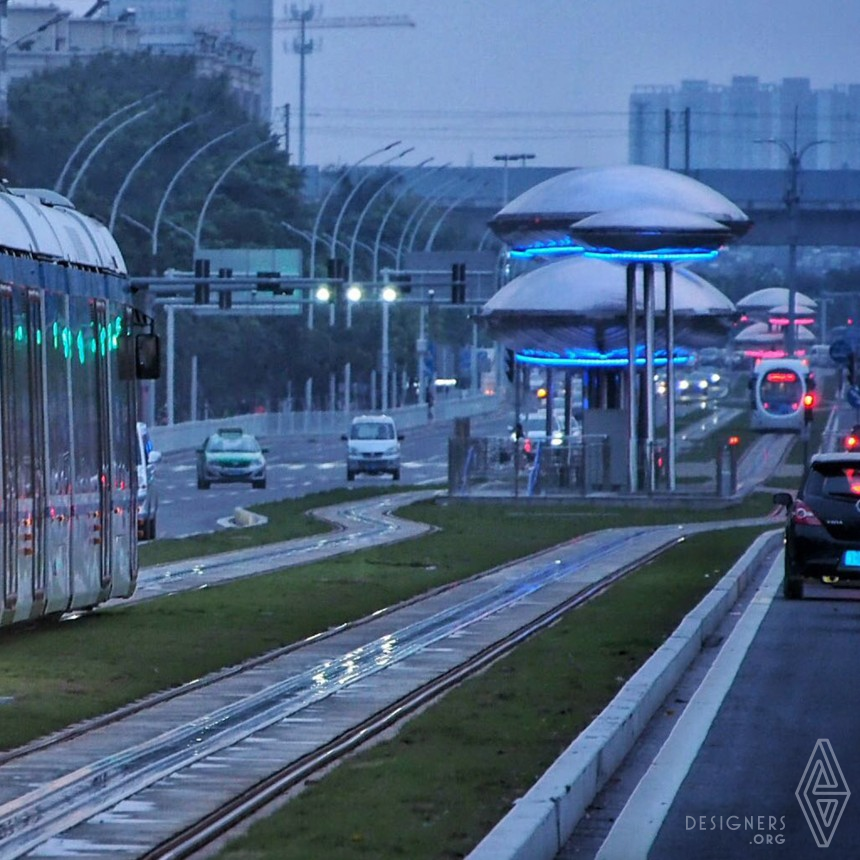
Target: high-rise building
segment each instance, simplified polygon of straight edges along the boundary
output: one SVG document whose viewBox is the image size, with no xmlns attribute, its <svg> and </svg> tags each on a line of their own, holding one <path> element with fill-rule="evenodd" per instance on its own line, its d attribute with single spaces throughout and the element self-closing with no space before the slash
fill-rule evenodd
<svg viewBox="0 0 860 860">
<path fill-rule="evenodd" d="M 677 169 L 785 169 L 787 153 L 784 147 L 762 143 L 769 140 L 783 141 L 790 151 L 799 153 L 810 144 L 803 157 L 804 169 L 860 169 L 860 149 L 854 143 L 860 135 L 860 83 L 814 91 L 808 78 L 785 78 L 779 83 L 762 83 L 756 76 L 735 76 L 728 87 L 703 80 L 683 80 L 679 86 L 635 87 L 629 101 L 629 161 L 633 163 Z"/>
</svg>

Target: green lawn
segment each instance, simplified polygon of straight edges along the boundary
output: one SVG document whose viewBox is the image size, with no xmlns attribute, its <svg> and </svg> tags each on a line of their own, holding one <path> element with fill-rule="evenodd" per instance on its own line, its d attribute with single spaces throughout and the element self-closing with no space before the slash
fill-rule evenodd
<svg viewBox="0 0 860 860">
<path fill-rule="evenodd" d="M 349 763 L 286 809 L 287 819 L 262 824 L 263 846 L 231 849 L 230 858 L 459 857 L 595 714 L 762 529 L 735 529 L 690 539 L 461 689 L 413 722 L 391 742 Z M 8 749 L 60 728 L 397 603 L 405 599 L 594 530 L 611 527 L 763 516 L 773 508 L 769 494 L 756 494 L 731 510 L 699 512 L 591 504 L 437 504 L 431 501 L 411 505 L 400 513 L 440 529 L 415 540 L 355 553 L 170 598 L 101 611 L 74 621 L 20 628 L 0 634 L 0 698 L 11 697 L 0 708 L 0 748 Z M 269 537 L 273 540 L 319 528 L 294 501 L 260 507 L 271 517 Z M 230 548 L 224 541 L 247 541 L 256 529 L 168 543 L 173 558 L 200 553 L 201 544 Z M 326 493 L 303 504 L 330 504 L 342 496 Z M 159 541 L 145 555 L 158 557 Z"/>
</svg>

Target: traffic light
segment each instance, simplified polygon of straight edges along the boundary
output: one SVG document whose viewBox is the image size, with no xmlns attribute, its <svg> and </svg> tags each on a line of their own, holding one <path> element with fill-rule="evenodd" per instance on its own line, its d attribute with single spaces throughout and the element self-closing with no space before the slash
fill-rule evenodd
<svg viewBox="0 0 860 860">
<path fill-rule="evenodd" d="M 451 304 L 464 304 L 466 299 L 466 268 L 465 263 L 453 263 L 452 267 L 451 292 Z"/>
<path fill-rule="evenodd" d="M 195 283 L 194 288 L 194 304 L 208 304 L 210 297 L 210 287 L 208 283 Z M 194 274 L 195 278 L 207 278 L 210 274 L 210 261 L 207 259 L 195 259 L 194 264 Z"/>
<path fill-rule="evenodd" d="M 804 418 L 805 423 L 811 423 L 813 416 L 813 411 L 815 403 L 815 397 L 813 393 L 808 393 L 803 396 Z"/>
<path fill-rule="evenodd" d="M 345 280 L 345 261 L 335 258 L 329 258 L 327 262 L 327 276 L 329 280 Z"/>
<path fill-rule="evenodd" d="M 406 295 L 411 293 L 412 287 L 412 275 L 408 273 L 393 273 L 390 277 L 390 282 L 397 287 L 398 291 L 401 295 Z"/>
<path fill-rule="evenodd" d="M 262 291 L 271 292 L 276 295 L 283 294 L 292 295 L 295 289 L 285 287 L 280 284 L 274 283 L 270 281 L 258 281 L 256 285 L 257 291 Z M 280 278 L 281 274 L 279 271 L 259 271 L 256 273 L 259 278 Z"/>
<path fill-rule="evenodd" d="M 516 361 L 515 354 L 512 349 L 505 349 L 505 375 L 509 382 L 513 382 L 515 377 Z"/>
<path fill-rule="evenodd" d="M 230 310 L 232 307 L 232 289 L 219 289 L 218 294 L 218 305 L 220 310 Z M 231 268 L 219 268 L 218 277 L 221 279 L 231 279 L 233 273 Z"/>
</svg>

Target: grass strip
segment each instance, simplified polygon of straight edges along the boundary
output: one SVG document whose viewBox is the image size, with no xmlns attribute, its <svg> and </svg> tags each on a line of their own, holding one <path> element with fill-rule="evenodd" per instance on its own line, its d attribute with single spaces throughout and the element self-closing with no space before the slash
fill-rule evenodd
<svg viewBox="0 0 860 860">
<path fill-rule="evenodd" d="M 722 512 L 572 505 L 534 506 L 527 504 L 441 506 L 428 502 L 412 505 L 400 513 L 440 527 L 440 531 L 403 543 L 371 549 L 164 599 L 99 611 L 69 622 L 14 628 L 0 634 L 0 749 L 8 749 L 86 718 L 96 716 L 160 690 L 167 689 L 394 604 L 438 586 L 455 581 L 591 531 L 611 527 L 765 515 L 773 506 L 769 496 L 757 495 L 737 507 Z"/>
<path fill-rule="evenodd" d="M 268 522 L 264 525 L 247 528 L 230 528 L 184 538 L 162 539 L 141 544 L 139 554 L 141 566 L 150 566 L 190 558 L 196 558 L 223 552 L 246 549 L 271 543 L 305 537 L 330 531 L 330 525 L 312 516 L 308 512 L 314 508 L 388 494 L 392 492 L 391 488 L 367 488 L 342 489 L 312 494 L 300 498 L 252 506 L 251 510 L 268 518 Z"/>
<path fill-rule="evenodd" d="M 745 550 L 761 529 L 749 528 L 720 533 L 718 542 L 710 535 L 695 535 L 521 647 L 478 677 L 453 690 L 432 707 L 413 719 L 393 738 L 351 758 L 220 851 L 219 860 L 304 860 L 308 858 L 437 860 L 465 856 L 599 712 Z"/>
</svg>

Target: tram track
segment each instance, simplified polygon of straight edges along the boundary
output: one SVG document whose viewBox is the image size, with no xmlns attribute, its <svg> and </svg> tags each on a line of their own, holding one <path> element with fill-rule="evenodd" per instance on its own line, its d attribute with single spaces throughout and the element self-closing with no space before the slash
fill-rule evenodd
<svg viewBox="0 0 860 860">
<path fill-rule="evenodd" d="M 681 539 L 686 530 L 669 528 L 598 533 L 497 570 L 295 647 L 288 652 L 232 670 L 226 677 L 186 686 L 164 702 L 144 702 L 132 712 L 4 761 L 0 767 L 0 857 L 20 857 L 49 842 L 45 850 L 82 856 L 178 857 L 226 826 L 215 822 L 248 815 L 271 796 L 325 766 L 493 660 Z M 231 775 L 216 791 L 211 784 L 211 773 Z M 147 825 L 142 824 L 132 810 L 143 809 Z M 199 810 L 203 795 L 210 808 Z"/>
</svg>

